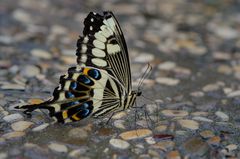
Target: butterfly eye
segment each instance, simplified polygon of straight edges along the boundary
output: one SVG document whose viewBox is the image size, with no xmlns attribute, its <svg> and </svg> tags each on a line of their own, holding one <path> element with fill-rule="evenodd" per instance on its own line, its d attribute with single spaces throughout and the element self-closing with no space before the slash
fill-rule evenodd
<svg viewBox="0 0 240 159">
<path fill-rule="evenodd" d="M 88 71 L 88 75 L 93 78 L 97 80 L 99 80 L 101 77 L 101 75 L 99 71 L 95 69 L 92 69 Z"/>
</svg>

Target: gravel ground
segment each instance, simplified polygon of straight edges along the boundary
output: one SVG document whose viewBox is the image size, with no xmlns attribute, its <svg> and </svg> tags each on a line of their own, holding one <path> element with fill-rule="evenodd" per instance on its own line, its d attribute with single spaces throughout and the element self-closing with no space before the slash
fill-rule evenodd
<svg viewBox="0 0 240 159">
<path fill-rule="evenodd" d="M 151 158 L 184 159 L 235 159 L 240 158 L 240 84 L 240 1 L 208 0 L 203 1 L 177 0 L 168 1 L 158 0 L 146 1 L 142 0 L 126 1 L 112 1 L 40 0 L 0 0 L 0 159 L 13 158 L 24 159 L 81 158 L 85 159 L 94 158 L 113 158 L 117 159 L 134 158 L 146 159 Z M 59 76 L 65 73 L 69 67 L 75 65 L 76 42 L 84 27 L 83 20 L 90 11 L 101 12 L 105 10 L 111 10 L 116 16 L 124 32 L 130 55 L 133 82 L 133 86 L 137 86 L 138 82 L 148 63 L 152 64 L 153 70 L 150 77 L 144 81 L 143 96 L 137 100 L 137 105 L 143 108 L 134 108 L 115 114 L 108 124 L 105 124 L 109 117 L 97 119 L 89 118 L 76 123 L 68 124 L 53 123 L 44 111 L 35 111 L 31 119 L 13 107 L 25 103 L 38 103 L 50 97 L 53 90 L 58 84 Z"/>
</svg>

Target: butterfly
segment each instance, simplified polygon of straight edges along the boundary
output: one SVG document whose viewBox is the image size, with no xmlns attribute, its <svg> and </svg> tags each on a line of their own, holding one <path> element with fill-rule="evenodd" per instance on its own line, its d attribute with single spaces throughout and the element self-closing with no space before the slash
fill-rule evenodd
<svg viewBox="0 0 240 159">
<path fill-rule="evenodd" d="M 25 109 L 24 113 L 29 114 L 36 109 L 45 109 L 49 110 L 49 116 L 56 119 L 58 122 L 65 123 L 78 121 L 89 116 L 96 117 L 100 117 L 110 113 L 125 110 L 133 106 L 137 97 L 141 95 L 140 89 L 133 91 L 132 88 L 131 73 L 127 46 L 122 31 L 118 22 L 113 13 L 109 11 L 105 11 L 102 15 L 94 12 L 90 12 L 84 21 L 84 25 L 83 36 L 80 36 L 77 42 L 77 48 L 76 52 L 77 58 L 77 65 L 68 69 L 68 72 L 60 77 L 59 86 L 54 89 L 52 98 L 42 103 L 38 104 L 19 106 L 15 108 L 21 109 Z"/>
</svg>

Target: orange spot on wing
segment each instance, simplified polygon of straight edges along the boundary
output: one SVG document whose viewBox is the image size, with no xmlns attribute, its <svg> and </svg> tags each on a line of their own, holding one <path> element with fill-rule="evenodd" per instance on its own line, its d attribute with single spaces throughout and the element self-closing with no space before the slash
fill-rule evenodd
<svg viewBox="0 0 240 159">
<path fill-rule="evenodd" d="M 90 68 L 84 68 L 83 70 L 83 74 L 86 75 L 88 75 L 88 70 L 89 72 Z"/>
</svg>

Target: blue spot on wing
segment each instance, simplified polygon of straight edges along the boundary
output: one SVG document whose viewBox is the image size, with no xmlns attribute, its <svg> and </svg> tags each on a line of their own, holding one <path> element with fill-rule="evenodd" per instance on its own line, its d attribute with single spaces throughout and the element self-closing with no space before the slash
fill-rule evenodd
<svg viewBox="0 0 240 159">
<path fill-rule="evenodd" d="M 92 85 L 95 83 L 85 75 L 79 75 L 78 79 L 77 80 L 77 81 L 87 85 L 93 86 Z"/>
<path fill-rule="evenodd" d="M 101 74 L 99 70 L 93 69 L 92 69 L 88 71 L 88 75 L 93 78 L 97 80 L 99 80 L 101 78 Z"/>
<path fill-rule="evenodd" d="M 77 87 L 77 83 L 75 82 L 71 82 L 70 87 L 71 88 L 75 90 Z"/>
</svg>

